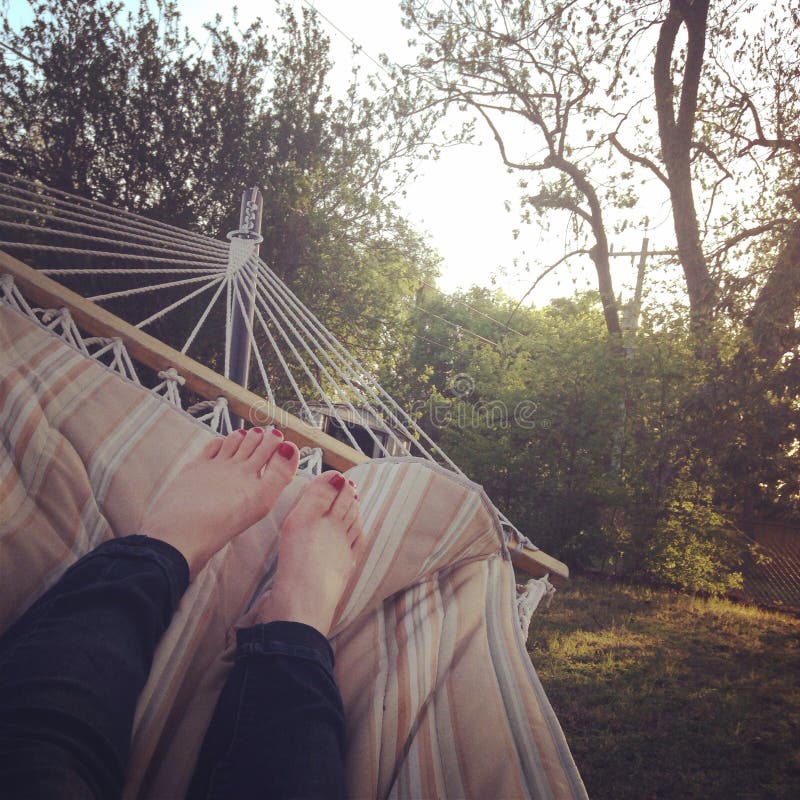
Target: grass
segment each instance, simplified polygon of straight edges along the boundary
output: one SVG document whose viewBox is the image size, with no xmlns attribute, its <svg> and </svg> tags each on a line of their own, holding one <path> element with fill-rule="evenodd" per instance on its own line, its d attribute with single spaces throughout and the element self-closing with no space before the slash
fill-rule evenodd
<svg viewBox="0 0 800 800">
<path fill-rule="evenodd" d="M 527 648 L 559 718 L 591 799 L 666 798 L 799 798 L 800 786 L 800 618 L 713 599 L 707 600 L 669 592 L 579 577 L 558 593 L 550 610 L 536 611 Z"/>
</svg>

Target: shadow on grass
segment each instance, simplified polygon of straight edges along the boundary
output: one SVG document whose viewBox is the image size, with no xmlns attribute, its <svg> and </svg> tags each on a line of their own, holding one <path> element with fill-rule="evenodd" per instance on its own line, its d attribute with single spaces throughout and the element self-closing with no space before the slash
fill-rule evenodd
<svg viewBox="0 0 800 800">
<path fill-rule="evenodd" d="M 800 725 L 800 619 L 717 601 L 579 578 L 557 595 L 551 609 L 534 615 L 528 650 L 560 720 L 591 798 L 800 798 L 800 751 L 797 732 Z"/>
</svg>

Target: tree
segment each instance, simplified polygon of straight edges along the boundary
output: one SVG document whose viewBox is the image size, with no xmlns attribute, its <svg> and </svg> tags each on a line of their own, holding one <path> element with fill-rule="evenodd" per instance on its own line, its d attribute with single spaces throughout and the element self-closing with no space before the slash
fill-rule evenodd
<svg viewBox="0 0 800 800">
<path fill-rule="evenodd" d="M 230 213 L 231 199 L 241 190 L 244 164 L 228 155 L 245 149 L 249 113 L 257 98 L 268 57 L 266 37 L 249 28 L 238 44 L 218 30 L 213 46 L 213 61 L 198 57 L 193 40 L 180 27 L 180 16 L 174 2 L 158 0 L 153 12 L 142 2 L 136 15 L 121 19 L 121 5 L 97 0 L 41 0 L 30 5 L 34 20 L 17 32 L 3 16 L 0 104 L 0 162 L 5 170 L 139 213 L 213 234 Z M 241 126 L 230 126 L 230 120 L 241 120 Z"/>
<path fill-rule="evenodd" d="M 445 102 L 459 101 L 474 109 L 496 137 L 504 165 L 523 174 L 523 204 L 542 210 L 570 211 L 580 224 L 567 230 L 575 244 L 565 258 L 586 251 L 579 233 L 587 225 L 593 239 L 589 251 L 597 269 L 601 296 L 606 292 L 607 228 L 625 229 L 638 215 L 646 224 L 651 213 L 640 201 L 665 189 L 674 222 L 677 256 L 682 268 L 694 327 L 701 331 L 717 312 L 729 312 L 752 325 L 761 355 L 776 362 L 796 338 L 792 314 L 800 299 L 793 269 L 798 248 L 796 185 L 798 149 L 798 19 L 793 4 L 691 0 L 516 3 L 466 2 L 448 5 L 404 2 L 408 25 L 418 32 L 420 51 L 416 67 L 437 85 Z M 509 156 L 512 145 L 538 155 L 524 159 Z M 528 193 L 528 175 L 540 181 L 535 194 Z M 562 178 L 546 183 L 544 176 L 554 167 Z M 560 158 L 568 158 L 574 169 L 566 169 Z"/>
<path fill-rule="evenodd" d="M 280 26 L 268 32 L 259 19 L 246 29 L 224 27 L 219 16 L 204 26 L 205 42 L 188 35 L 174 0 L 141 1 L 137 12 L 125 15 L 120 4 L 104 0 L 32 0 L 33 21 L 16 31 L 3 13 L 0 40 L 0 169 L 157 219 L 220 237 L 237 226 L 239 197 L 246 186 L 262 186 L 265 198 L 262 254 L 276 272 L 356 353 L 375 362 L 382 351 L 392 352 L 404 314 L 403 298 L 412 297 L 422 279 L 433 279 L 437 257 L 399 215 L 392 198 L 410 176 L 410 159 L 435 152 L 432 134 L 439 112 L 431 108 L 406 121 L 405 108 L 422 105 L 419 86 L 408 80 L 378 94 L 355 71 L 345 96 L 336 99 L 328 89 L 329 45 L 314 14 L 306 10 L 301 16 L 276 2 Z M 198 345 L 212 364 L 222 340 L 218 330 L 225 320 L 208 318 L 210 336 Z M 139 321 L 148 313 L 146 297 L 139 295 L 132 309 L 122 300 L 112 310 Z M 356 326 L 358 318 L 383 319 L 381 326 Z M 170 342 L 170 317 L 155 332 Z M 196 319 L 198 308 L 188 303 L 182 313 Z"/>
<path fill-rule="evenodd" d="M 655 14 L 639 4 L 621 18 L 638 26 L 640 37 L 654 24 L 659 32 L 653 53 L 653 80 L 659 151 L 633 153 L 620 145 L 615 133 L 611 140 L 619 152 L 652 172 L 669 190 L 679 259 L 682 264 L 694 325 L 704 328 L 719 306 L 740 306 L 729 290 L 743 288 L 741 268 L 732 274 L 723 270 L 729 254 L 745 255 L 739 245 L 753 242 L 772 263 L 771 276 L 765 280 L 763 274 L 753 282 L 761 291 L 752 306 L 752 315 L 774 330 L 790 331 L 794 326 L 787 307 L 800 298 L 788 278 L 786 259 L 796 248 L 796 209 L 786 208 L 785 196 L 792 197 L 799 140 L 793 112 L 797 105 L 796 77 L 797 16 L 786 3 L 772 6 L 762 20 L 758 20 L 759 4 L 710 3 L 706 0 L 673 0 L 655 6 Z M 760 344 L 761 354 L 775 362 L 785 350 L 774 340 L 770 353 Z M 781 312 L 775 320 L 775 283 L 785 285 Z M 769 255 L 776 235 L 784 239 L 777 252 Z M 774 136 L 765 131 L 762 116 L 775 126 Z M 737 192 L 724 193 L 724 184 L 736 184 Z M 637 125 L 638 139 L 647 141 L 647 133 Z M 756 199 L 737 202 L 737 195 Z M 685 47 L 678 34 L 686 32 Z M 699 191 L 701 207 L 695 202 Z"/>
<path fill-rule="evenodd" d="M 520 185 L 527 190 L 529 180 L 539 178 L 538 192 L 524 195 L 524 203 L 538 212 L 554 209 L 568 214 L 577 238 L 588 237 L 591 242 L 589 253 L 594 264 L 607 327 L 610 334 L 622 332 L 610 270 L 609 248 L 602 196 L 580 153 L 586 120 L 595 113 L 588 102 L 597 89 L 597 79 L 583 65 L 603 58 L 609 51 L 604 39 L 604 22 L 595 15 L 581 32 L 581 42 L 568 35 L 568 5 L 554 1 L 498 4 L 484 0 L 433 7 L 425 2 L 406 0 L 402 3 L 408 27 L 415 29 L 423 40 L 416 69 L 434 84 L 446 104 L 456 103 L 473 110 L 491 131 L 505 166 L 527 176 Z M 526 152 L 537 154 L 523 159 L 514 155 L 506 142 L 515 125 L 523 131 Z"/>
</svg>

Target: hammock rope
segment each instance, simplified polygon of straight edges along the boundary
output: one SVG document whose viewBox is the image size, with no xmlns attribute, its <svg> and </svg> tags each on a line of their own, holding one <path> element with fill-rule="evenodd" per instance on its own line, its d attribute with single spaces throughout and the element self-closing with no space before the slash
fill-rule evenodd
<svg viewBox="0 0 800 800">
<path fill-rule="evenodd" d="M 46 218 L 49 223 L 60 222 L 78 228 L 87 228 L 92 231 L 115 234 L 114 243 L 118 243 L 121 237 L 130 242 L 137 242 L 142 241 L 150 244 L 154 241 L 162 242 L 167 250 L 175 244 L 175 239 L 150 230 L 147 234 L 138 233 L 139 228 L 108 222 L 103 222 L 99 217 L 59 208 L 53 207 L 46 212 Z M 29 205 L 34 213 L 43 214 L 37 203 L 4 191 L 0 187 L 0 198 L 14 201 L 15 205 L 0 204 L 0 209 L 18 214 L 22 210 L 19 205 Z M 195 252 L 207 252 L 209 256 L 218 257 L 225 254 L 224 250 L 214 247 L 197 246 Z M 183 251 L 175 251 L 178 255 Z"/>
<path fill-rule="evenodd" d="M 139 294 L 200 282 L 208 279 L 206 275 L 202 275 L 195 277 L 157 284 L 148 285 L 131 289 L 117 291 L 88 297 L 93 302 L 98 302 L 105 300 L 116 298 L 133 296 Z"/>
<path fill-rule="evenodd" d="M 90 219 L 95 217 L 116 222 L 133 230 L 140 230 L 152 235 L 169 236 L 166 240 L 173 243 L 183 241 L 197 249 L 212 249 L 225 256 L 228 249 L 226 244 L 166 223 L 148 219 L 134 213 L 119 209 L 66 192 L 48 187 L 34 181 L 0 172 L 0 181 L 3 181 L 5 190 L 26 195 L 36 199 L 40 208 L 46 212 L 51 205 L 92 212 Z M 21 186 L 29 186 L 29 190 L 22 189 Z"/>
</svg>

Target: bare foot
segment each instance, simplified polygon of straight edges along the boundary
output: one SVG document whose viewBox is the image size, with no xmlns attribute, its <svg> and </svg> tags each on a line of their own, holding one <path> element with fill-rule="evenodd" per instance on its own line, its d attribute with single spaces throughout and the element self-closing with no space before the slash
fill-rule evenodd
<svg viewBox="0 0 800 800">
<path fill-rule="evenodd" d="M 257 621 L 262 623 L 279 620 L 293 621 L 308 624 L 327 636 L 345 588 L 353 572 L 362 542 L 362 526 L 354 484 L 337 472 L 327 472 L 316 477 L 304 490 L 283 524 L 279 545 L 277 570 L 272 589 L 265 596 L 256 614 Z"/>
<path fill-rule="evenodd" d="M 237 430 L 225 438 L 215 438 L 206 445 L 200 455 L 190 461 L 161 494 L 142 517 L 141 532 L 167 542 L 181 551 L 189 565 L 190 575 L 193 579 L 212 556 L 227 543 L 266 515 L 296 472 L 299 456 L 296 445 L 284 441 L 279 431 L 254 428 L 247 431 Z"/>
</svg>

